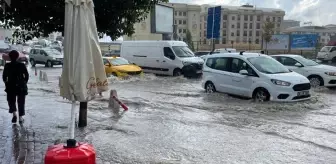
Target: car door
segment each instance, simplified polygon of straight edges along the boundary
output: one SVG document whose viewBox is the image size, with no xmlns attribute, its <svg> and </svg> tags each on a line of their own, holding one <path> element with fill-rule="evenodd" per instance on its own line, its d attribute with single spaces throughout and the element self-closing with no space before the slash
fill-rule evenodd
<svg viewBox="0 0 336 164">
<path fill-rule="evenodd" d="M 232 58 L 231 63 L 231 67 L 230 69 L 232 77 L 232 88 L 231 86 L 232 92 L 233 94 L 243 96 L 248 97 L 252 91 L 252 87 L 255 82 L 259 77 L 258 76 L 251 66 L 248 63 L 241 59 L 237 58 Z M 242 70 L 246 70 L 249 74 L 247 75 L 243 75 L 239 73 Z"/>
<path fill-rule="evenodd" d="M 228 70 L 229 62 L 229 58 L 223 57 L 218 57 L 216 58 L 211 58 L 207 59 L 207 61 L 206 65 L 212 69 L 211 73 L 212 78 L 211 78 L 218 92 L 231 93 L 230 90 L 231 84 L 232 86 L 231 74 Z"/>
<path fill-rule="evenodd" d="M 49 57 L 48 56 L 47 52 L 43 50 L 40 50 L 40 51 L 39 55 L 41 60 L 39 60 L 43 63 L 47 63 Z"/>
<path fill-rule="evenodd" d="M 302 75 L 307 76 L 306 74 L 307 72 L 305 69 L 305 68 L 302 63 L 301 63 L 295 59 L 291 57 L 283 56 L 281 56 L 276 59 L 285 66 L 292 71 L 296 72 Z M 299 66 L 300 65 L 302 66 Z"/>
<path fill-rule="evenodd" d="M 36 63 L 41 63 L 41 59 L 42 61 L 40 53 L 40 49 L 35 49 L 34 55 L 34 59 Z"/>
<path fill-rule="evenodd" d="M 174 53 L 170 47 L 164 47 L 163 50 L 163 56 L 165 56 L 161 59 L 156 60 L 156 61 L 159 66 L 159 68 L 162 68 L 161 71 L 162 74 L 168 74 L 169 72 L 173 73 L 173 71 L 175 68 L 179 68 L 179 63 L 177 62 L 180 62 L 176 57 Z"/>
</svg>

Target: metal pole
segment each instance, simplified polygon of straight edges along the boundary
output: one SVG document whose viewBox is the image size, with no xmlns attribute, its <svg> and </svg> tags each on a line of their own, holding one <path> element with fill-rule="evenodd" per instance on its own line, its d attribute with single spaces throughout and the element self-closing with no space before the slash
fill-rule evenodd
<svg viewBox="0 0 336 164">
<path fill-rule="evenodd" d="M 74 139 L 75 137 L 75 111 L 76 103 L 74 100 L 72 103 L 71 113 L 71 117 L 70 132 L 70 139 Z"/>
</svg>

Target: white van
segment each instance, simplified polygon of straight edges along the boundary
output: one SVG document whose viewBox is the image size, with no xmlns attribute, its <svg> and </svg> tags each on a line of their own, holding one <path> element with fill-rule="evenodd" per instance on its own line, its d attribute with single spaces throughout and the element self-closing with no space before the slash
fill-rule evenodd
<svg viewBox="0 0 336 164">
<path fill-rule="evenodd" d="M 182 74 L 182 68 L 191 64 L 196 67 L 196 73 L 202 73 L 203 59 L 194 56 L 194 53 L 188 48 L 187 44 L 181 41 L 123 41 L 121 45 L 121 49 L 120 56 L 126 59 L 131 63 L 133 63 L 141 67 L 146 72 L 158 74 L 178 76 Z"/>
</svg>

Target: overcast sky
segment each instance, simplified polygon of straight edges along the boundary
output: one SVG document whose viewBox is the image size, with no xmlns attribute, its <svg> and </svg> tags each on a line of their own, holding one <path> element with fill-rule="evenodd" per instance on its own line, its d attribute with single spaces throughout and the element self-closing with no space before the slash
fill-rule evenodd
<svg viewBox="0 0 336 164">
<path fill-rule="evenodd" d="M 311 21 L 315 25 L 319 25 L 336 24 L 336 0 L 170 0 L 170 2 L 177 3 L 183 3 L 206 4 L 215 4 L 232 5 L 237 6 L 248 3 L 250 4 L 254 4 L 258 7 L 277 8 L 281 9 L 286 11 L 285 19 L 291 19 L 298 20 L 304 22 Z"/>
</svg>

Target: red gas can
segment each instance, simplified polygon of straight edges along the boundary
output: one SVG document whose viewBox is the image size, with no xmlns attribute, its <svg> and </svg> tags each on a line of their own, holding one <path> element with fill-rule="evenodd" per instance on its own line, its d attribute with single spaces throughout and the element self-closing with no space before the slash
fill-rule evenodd
<svg viewBox="0 0 336 164">
<path fill-rule="evenodd" d="M 46 153 L 45 158 L 45 164 L 96 164 L 96 158 L 95 151 L 92 145 L 85 143 L 78 143 L 77 145 L 76 140 L 69 139 L 71 140 L 67 140 L 67 144 L 66 146 L 62 144 L 56 145 L 49 147 Z"/>
</svg>

